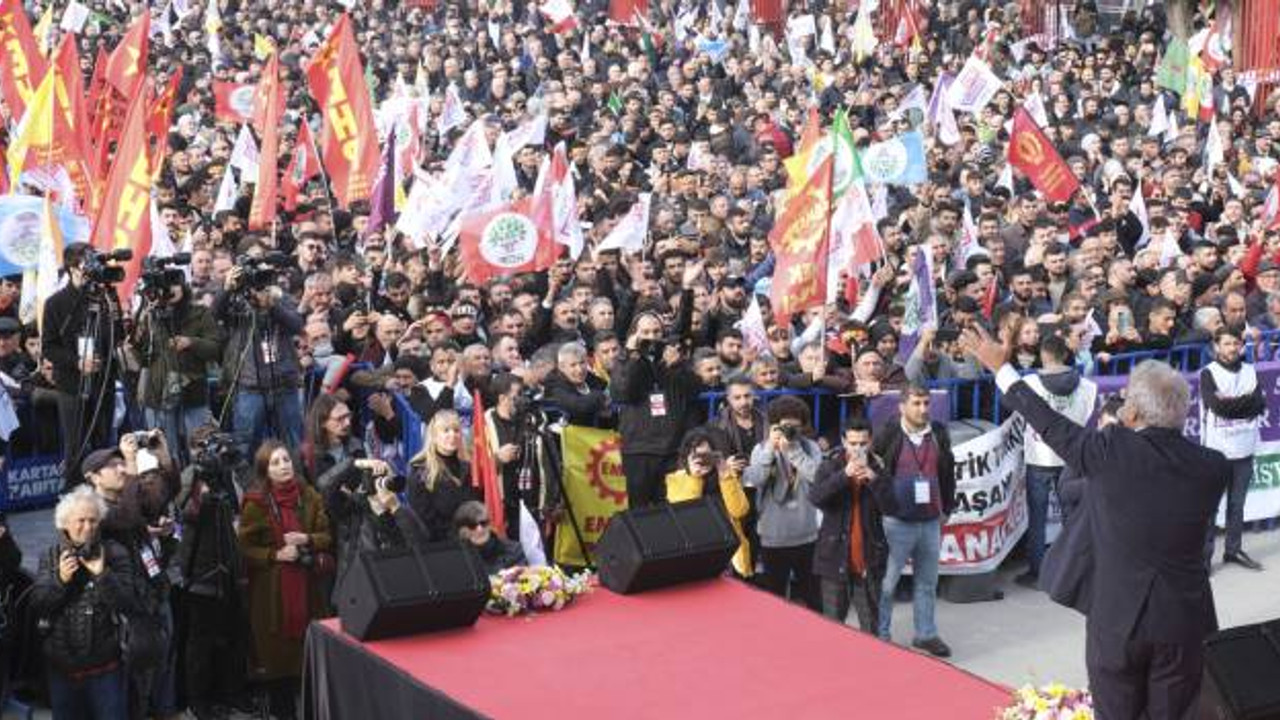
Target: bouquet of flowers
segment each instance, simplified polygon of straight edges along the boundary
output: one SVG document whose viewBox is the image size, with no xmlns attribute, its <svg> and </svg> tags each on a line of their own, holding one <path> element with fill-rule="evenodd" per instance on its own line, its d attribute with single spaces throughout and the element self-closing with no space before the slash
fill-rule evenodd
<svg viewBox="0 0 1280 720">
<path fill-rule="evenodd" d="M 577 596 L 590 590 L 591 573 L 585 571 L 573 576 L 566 575 L 560 568 L 552 566 L 515 566 L 491 576 L 491 592 L 486 608 L 487 612 L 513 617 L 523 613 L 544 610 L 560 610 L 571 602 Z"/>
<path fill-rule="evenodd" d="M 995 720 L 1094 720 L 1094 714 L 1091 696 L 1087 690 L 1070 689 L 1056 682 L 1038 689 L 1031 686 L 1024 686 L 1014 693 L 1011 704 L 1000 711 Z"/>
</svg>

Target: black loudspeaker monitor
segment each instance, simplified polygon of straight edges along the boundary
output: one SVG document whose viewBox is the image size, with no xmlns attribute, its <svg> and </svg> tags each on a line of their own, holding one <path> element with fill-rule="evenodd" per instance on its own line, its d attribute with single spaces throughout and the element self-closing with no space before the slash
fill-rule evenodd
<svg viewBox="0 0 1280 720">
<path fill-rule="evenodd" d="M 1214 634 L 1205 643 L 1205 672 L 1202 694 L 1203 716 L 1219 720 L 1280 720 L 1280 619 L 1263 623 L 1227 629 Z"/>
<path fill-rule="evenodd" d="M 706 498 L 699 500 L 627 510 L 612 518 L 596 548 L 596 557 L 600 582 L 614 592 L 629 594 L 690 581 L 713 578 L 723 573 L 739 544 L 729 520 L 718 500 Z"/>
<path fill-rule="evenodd" d="M 347 633 L 361 640 L 376 640 L 432 631 L 469 626 L 475 623 L 489 598 L 490 584 L 486 570 L 474 549 L 455 543 L 437 543 L 414 549 L 399 549 L 360 552 L 344 573 L 338 593 L 338 612 L 342 628 Z"/>
</svg>

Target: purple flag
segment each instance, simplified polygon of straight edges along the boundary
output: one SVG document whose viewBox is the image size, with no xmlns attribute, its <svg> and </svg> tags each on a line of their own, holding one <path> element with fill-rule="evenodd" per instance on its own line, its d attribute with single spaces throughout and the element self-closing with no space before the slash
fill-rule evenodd
<svg viewBox="0 0 1280 720">
<path fill-rule="evenodd" d="M 388 135 L 379 167 L 372 190 L 370 201 L 370 213 L 364 236 L 381 230 L 386 226 L 394 222 L 397 214 L 395 208 L 395 158 L 396 134 L 394 124 Z"/>
</svg>

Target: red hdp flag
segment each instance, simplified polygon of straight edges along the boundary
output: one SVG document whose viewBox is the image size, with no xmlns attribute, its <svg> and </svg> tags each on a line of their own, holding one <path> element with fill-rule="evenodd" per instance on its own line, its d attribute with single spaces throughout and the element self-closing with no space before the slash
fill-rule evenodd
<svg viewBox="0 0 1280 720">
<path fill-rule="evenodd" d="M 318 48 L 306 71 L 312 95 L 321 109 L 324 120 L 320 146 L 333 191 L 340 205 L 348 207 L 352 201 L 369 198 L 380 161 L 380 154 L 370 96 L 364 76 L 349 16 L 343 14 L 322 46 Z"/>
<path fill-rule="evenodd" d="M 637 24 L 636 16 L 647 16 L 649 11 L 649 0 L 609 0 L 609 20 L 615 23 L 625 25 L 633 25 Z"/>
<path fill-rule="evenodd" d="M 105 189 L 104 197 L 92 230 L 91 245 L 104 252 L 127 248 L 133 251 L 132 259 L 125 264 L 126 277 L 119 287 L 121 300 L 127 304 L 139 275 L 143 258 L 149 254 L 151 246 L 150 193 L 152 182 L 146 131 L 147 103 L 146 93 L 137 93 L 129 108 Z"/>
<path fill-rule="evenodd" d="M 151 163 L 153 178 L 157 180 L 162 169 L 168 144 L 168 139 L 172 116 L 183 74 L 182 66 L 178 66 L 174 71 L 164 89 L 155 100 L 147 118 L 147 131 L 151 148 Z"/>
<path fill-rule="evenodd" d="M 268 229 L 276 219 L 279 190 L 278 161 L 280 141 L 280 129 L 284 108 L 284 97 L 280 89 L 278 53 L 273 53 L 262 73 L 255 95 L 253 123 L 261 139 L 258 167 L 258 175 L 247 225 L 252 230 Z"/>
<path fill-rule="evenodd" d="M 302 190 L 310 179 L 319 175 L 322 171 L 308 124 L 304 120 L 299 123 L 299 128 L 290 162 L 281 181 L 281 191 L 285 209 L 291 212 L 297 208 Z"/>
<path fill-rule="evenodd" d="M 491 526 L 498 534 L 506 536 L 505 512 L 496 460 L 493 447 L 489 440 L 489 429 L 480 392 L 476 390 L 473 394 L 473 433 L 474 449 L 471 467 L 471 479 L 473 487 L 481 491 L 491 520 Z"/>
<path fill-rule="evenodd" d="M 1078 179 L 1024 107 L 1019 106 L 1013 118 L 1013 128 L 1008 149 L 1008 157 L 1011 163 L 1028 177 L 1049 203 L 1067 202 L 1080 187 Z"/>
<path fill-rule="evenodd" d="M 104 77 L 108 83 L 127 98 L 133 98 L 146 74 L 147 58 L 149 46 L 150 16 L 149 12 L 144 12 L 129 28 L 119 44 L 114 49 L 108 59 Z"/>
<path fill-rule="evenodd" d="M 215 99 L 215 118 L 220 121 L 233 123 L 238 125 L 252 121 L 256 85 L 247 83 L 243 84 L 231 82 L 213 81 L 212 88 Z"/>
<path fill-rule="evenodd" d="M 106 85 L 105 75 L 108 56 L 104 47 L 99 46 L 96 54 L 93 70 L 88 88 L 87 105 L 88 117 L 91 128 L 97 128 L 97 115 Z M 95 140 L 91 136 L 91 141 Z"/>
<path fill-rule="evenodd" d="M 547 269 L 554 264 L 558 251 L 553 236 L 550 202 L 534 203 L 528 196 L 515 202 L 473 213 L 462 218 L 459 239 L 462 258 L 468 278 L 474 282 L 482 283 L 493 277 Z"/>
<path fill-rule="evenodd" d="M 0 0 L 0 93 L 8 107 L 12 122 L 17 123 L 25 112 L 26 104 L 45 72 L 46 62 L 39 49 L 21 0 Z"/>
<path fill-rule="evenodd" d="M 776 317 L 783 318 L 825 303 L 829 253 L 829 235 L 832 204 L 832 185 L 833 155 L 829 155 L 819 166 L 803 187 L 787 203 L 785 210 L 769 235 L 776 261 L 771 290 L 771 303 Z"/>
</svg>

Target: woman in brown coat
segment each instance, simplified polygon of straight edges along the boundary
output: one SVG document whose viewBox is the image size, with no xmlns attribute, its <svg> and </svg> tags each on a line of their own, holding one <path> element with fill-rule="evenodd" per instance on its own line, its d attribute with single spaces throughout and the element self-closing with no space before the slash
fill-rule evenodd
<svg viewBox="0 0 1280 720">
<path fill-rule="evenodd" d="M 238 535 L 248 572 L 250 619 L 254 651 L 251 662 L 252 675 L 268 684 L 272 716 L 294 717 L 305 632 L 310 621 L 321 616 L 325 608 L 323 584 L 316 571 L 331 555 L 331 537 L 323 499 L 298 473 L 288 450 L 281 442 L 265 441 L 255 455 L 253 483 L 244 498 Z"/>
</svg>

